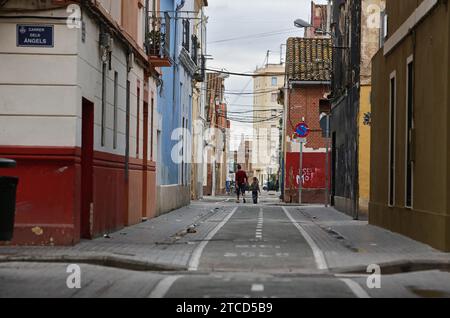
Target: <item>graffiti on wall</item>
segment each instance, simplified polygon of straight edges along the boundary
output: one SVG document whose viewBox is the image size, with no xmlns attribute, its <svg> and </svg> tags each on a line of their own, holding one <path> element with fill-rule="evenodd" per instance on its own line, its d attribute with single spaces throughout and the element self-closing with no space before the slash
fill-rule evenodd
<svg viewBox="0 0 450 318">
<path fill-rule="evenodd" d="M 286 187 L 289 189 L 298 189 L 301 180 L 303 189 L 324 189 L 326 186 L 326 153 L 303 153 L 303 159 L 302 172 L 300 176 L 299 170 L 300 160 L 299 153 L 287 153 L 286 168 L 287 175 L 286 178 Z"/>
</svg>

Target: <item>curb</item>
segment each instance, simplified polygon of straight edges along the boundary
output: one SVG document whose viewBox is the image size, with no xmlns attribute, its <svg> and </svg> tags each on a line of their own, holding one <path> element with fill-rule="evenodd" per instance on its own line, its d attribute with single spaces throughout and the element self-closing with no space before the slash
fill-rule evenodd
<svg viewBox="0 0 450 318">
<path fill-rule="evenodd" d="M 22 263 L 75 263 L 91 265 L 101 266 L 119 269 L 136 271 L 171 272 L 186 271 L 187 267 L 152 263 L 141 260 L 137 260 L 108 255 L 82 256 L 58 255 L 60 256 L 0 256 L 0 264 L 5 263 L 11 263 L 15 262 Z"/>
<path fill-rule="evenodd" d="M 416 260 L 402 260 L 382 263 L 378 264 L 381 268 L 381 273 L 384 275 L 393 275 L 397 274 L 419 272 L 423 271 L 438 270 L 450 272 L 450 260 L 426 260 L 418 259 Z M 373 273 L 367 273 L 367 266 L 359 265 L 355 266 L 340 268 L 330 268 L 329 271 L 334 274 L 355 274 L 359 275 L 362 274 L 369 275 Z"/>
</svg>

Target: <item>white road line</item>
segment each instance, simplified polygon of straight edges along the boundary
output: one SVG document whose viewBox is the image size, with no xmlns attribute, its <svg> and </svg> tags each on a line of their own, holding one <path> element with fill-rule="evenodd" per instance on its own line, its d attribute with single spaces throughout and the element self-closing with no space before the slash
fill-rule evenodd
<svg viewBox="0 0 450 318">
<path fill-rule="evenodd" d="M 253 292 L 264 292 L 264 285 L 260 284 L 253 284 L 251 290 Z"/>
<path fill-rule="evenodd" d="M 311 237 L 303 228 L 299 223 L 295 221 L 295 220 L 285 207 L 281 207 L 289 219 L 293 224 L 299 231 L 305 239 L 309 245 L 313 252 L 316 264 L 319 270 L 327 270 L 328 266 L 325 257 L 323 253 L 312 238 Z"/>
<path fill-rule="evenodd" d="M 334 276 L 337 278 L 366 278 L 369 276 L 366 274 L 335 274 Z"/>
<path fill-rule="evenodd" d="M 350 279 L 346 279 L 342 278 L 344 279 L 340 279 L 340 281 L 344 282 L 350 289 L 354 294 L 356 297 L 361 298 L 371 298 L 369 294 L 356 282 Z"/>
<path fill-rule="evenodd" d="M 207 236 L 197 247 L 194 251 L 189 262 L 188 267 L 188 271 L 197 271 L 200 263 L 200 259 L 202 255 L 203 251 L 209 242 L 219 231 L 231 218 L 235 213 L 239 207 L 235 207 L 229 215 L 212 230 Z"/>
<path fill-rule="evenodd" d="M 184 276 L 168 276 L 161 280 L 153 290 L 149 296 L 148 298 L 164 298 L 164 297 L 173 285 L 177 280 L 183 277 Z"/>
<path fill-rule="evenodd" d="M 262 240 L 263 226 L 264 221 L 263 212 L 263 208 L 260 208 L 258 219 L 258 221 L 256 229 L 256 234 L 255 238 L 258 240 Z"/>
</svg>

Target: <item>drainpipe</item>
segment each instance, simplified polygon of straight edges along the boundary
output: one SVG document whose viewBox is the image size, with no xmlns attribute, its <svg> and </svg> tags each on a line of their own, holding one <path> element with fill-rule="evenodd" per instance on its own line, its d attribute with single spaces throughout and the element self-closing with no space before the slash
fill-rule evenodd
<svg viewBox="0 0 450 318">
<path fill-rule="evenodd" d="M 178 43 L 178 15 L 179 11 L 183 8 L 185 4 L 185 0 L 184 0 L 179 4 L 181 5 L 177 5 L 175 13 L 175 23 L 174 50 L 174 54 L 173 59 L 174 63 L 173 72 L 173 102 L 175 106 L 176 98 L 176 75 L 176 71 L 178 67 L 177 59 Z"/>
<path fill-rule="evenodd" d="M 281 187 L 281 197 L 284 203 L 286 199 L 286 190 L 285 186 L 286 182 L 286 168 L 287 146 L 286 144 L 287 140 L 286 136 L 287 132 L 288 108 L 290 107 L 288 97 L 289 99 L 289 81 L 286 73 L 285 77 L 284 98 L 284 107 L 282 137 L 282 156 L 281 165 L 282 163 L 281 170 L 282 172 L 280 185 Z"/>
<path fill-rule="evenodd" d="M 127 78 L 126 97 L 126 136 L 125 159 L 125 170 L 126 180 L 128 180 L 129 173 L 130 151 L 130 99 L 131 91 L 129 75 L 131 71 L 132 67 L 132 59 L 133 55 L 131 49 L 130 49 L 128 53 L 127 60 L 127 73 L 126 80 Z"/>
<path fill-rule="evenodd" d="M 148 34 L 149 32 L 149 10 L 150 5 L 149 1 L 151 0 L 145 0 L 145 33 L 144 38 L 146 42 L 147 33 Z M 155 3 L 155 1 L 152 2 Z"/>
<path fill-rule="evenodd" d="M 178 15 L 179 11 L 183 8 L 185 4 L 185 0 L 182 0 L 180 4 L 176 6 L 175 15 L 175 25 L 174 48 L 173 63 L 174 61 L 173 72 L 173 107 L 175 107 L 177 94 L 176 93 L 178 89 L 177 80 L 176 82 L 177 77 L 178 61 L 177 63 L 178 43 Z M 183 184 L 183 180 L 181 180 L 182 185 Z M 180 171 L 179 172 L 181 175 Z"/>
</svg>

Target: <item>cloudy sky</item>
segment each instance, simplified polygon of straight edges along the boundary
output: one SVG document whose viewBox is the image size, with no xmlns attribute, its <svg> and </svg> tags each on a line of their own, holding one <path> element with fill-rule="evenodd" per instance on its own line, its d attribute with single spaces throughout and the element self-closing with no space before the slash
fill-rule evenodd
<svg viewBox="0 0 450 318">
<path fill-rule="evenodd" d="M 311 0 L 209 0 L 209 7 L 206 12 L 209 17 L 208 26 L 208 54 L 212 55 L 213 60 L 208 62 L 208 68 L 219 69 L 224 69 L 228 71 L 242 73 L 253 72 L 257 66 L 262 66 L 265 62 L 267 51 L 271 50 L 269 63 L 280 63 L 280 45 L 285 44 L 288 37 L 303 35 L 303 31 L 294 27 L 293 22 L 296 18 L 310 19 L 310 12 Z M 251 78 L 233 76 L 226 80 L 226 90 L 234 92 L 250 92 L 254 89 Z M 230 110 L 251 110 L 253 96 L 245 96 L 227 95 L 227 100 Z M 252 135 L 251 125 L 232 122 L 232 149 L 237 148 L 241 134 Z M 316 0 L 315 3 L 326 3 L 326 0 Z M 285 53 L 285 47 L 283 47 L 283 56 Z"/>
</svg>

